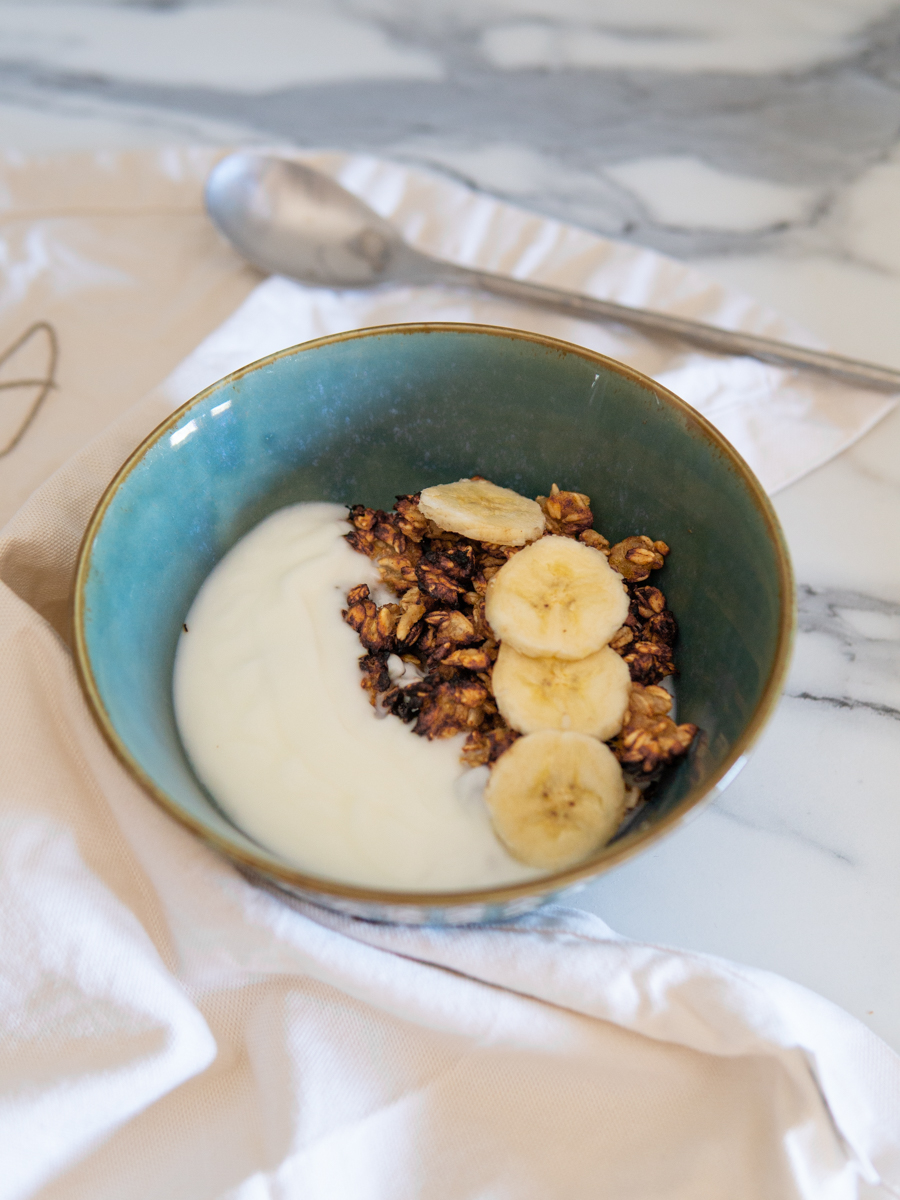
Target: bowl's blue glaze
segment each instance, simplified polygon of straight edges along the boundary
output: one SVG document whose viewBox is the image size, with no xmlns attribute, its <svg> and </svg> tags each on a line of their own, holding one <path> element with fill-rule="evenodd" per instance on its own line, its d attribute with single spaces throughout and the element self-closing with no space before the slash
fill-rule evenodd
<svg viewBox="0 0 900 1200">
<path fill-rule="evenodd" d="M 224 379 L 188 403 L 151 435 L 119 472 L 94 515 L 83 545 L 76 587 L 76 656 L 88 699 L 109 740 L 125 763 L 168 810 L 258 878 L 335 908 L 382 920 L 427 921 L 490 920 L 520 912 L 636 851 L 737 771 L 776 700 L 789 657 L 794 602 L 789 563 L 773 511 L 748 469 L 716 431 L 668 391 L 625 367 L 576 347 L 534 335 L 474 326 L 410 325 L 339 335 L 284 351 Z M 679 719 L 694 721 L 705 733 L 689 758 L 673 771 L 637 824 L 587 863 L 539 883 L 458 895 L 390 895 L 303 876 L 237 830 L 206 794 L 187 763 L 175 725 L 170 691 L 175 647 L 184 616 L 206 575 L 236 540 L 276 507 L 302 500 L 327 500 L 390 507 L 395 495 L 477 472 L 532 497 L 557 483 L 592 495 L 597 528 L 613 541 L 636 532 L 664 539 L 674 548 L 666 567 L 656 576 L 680 622 Z"/>
</svg>

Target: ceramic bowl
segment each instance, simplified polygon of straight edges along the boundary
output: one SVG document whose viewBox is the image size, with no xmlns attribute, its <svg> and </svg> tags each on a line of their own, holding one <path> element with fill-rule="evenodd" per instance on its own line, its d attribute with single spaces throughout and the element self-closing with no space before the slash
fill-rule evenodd
<svg viewBox="0 0 900 1200">
<path fill-rule="evenodd" d="M 361 330 L 308 342 L 251 364 L 200 393 L 155 430 L 120 469 L 93 516 L 80 554 L 75 597 L 76 660 L 86 695 L 101 728 L 122 762 L 168 812 L 256 879 L 327 907 L 373 919 L 415 923 L 469 923 L 516 916 L 646 848 L 734 778 L 777 700 L 789 659 L 794 607 L 789 559 L 774 511 L 747 465 L 712 426 L 668 390 L 618 362 L 551 338 L 506 329 L 456 324 L 417 324 Z M 173 660 L 181 623 L 207 574 L 237 540 L 274 509 L 306 499 L 391 507 L 395 495 L 475 473 L 530 496 L 546 493 L 552 482 L 590 494 L 598 528 L 613 541 L 641 532 L 670 543 L 671 559 L 652 579 L 663 589 L 680 623 L 678 719 L 699 725 L 702 735 L 629 828 L 587 861 L 538 881 L 480 891 L 429 894 L 377 891 L 306 875 L 256 844 L 221 813 L 194 775 L 178 737 L 172 703 Z"/>
</svg>

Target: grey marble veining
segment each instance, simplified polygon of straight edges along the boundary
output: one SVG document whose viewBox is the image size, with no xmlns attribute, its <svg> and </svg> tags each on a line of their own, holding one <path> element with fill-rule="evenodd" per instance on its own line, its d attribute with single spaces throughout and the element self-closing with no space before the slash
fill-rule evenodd
<svg viewBox="0 0 900 1200">
<path fill-rule="evenodd" d="M 798 589 L 798 643 L 787 693 L 797 699 L 841 709 L 865 709 L 888 720 L 900 722 L 900 602 L 842 589 L 815 589 L 802 583 Z"/>
<path fill-rule="evenodd" d="M 900 137 L 900 10 L 889 11 L 850 36 L 842 54 L 826 62 L 778 72 L 656 70 L 576 67 L 500 69 L 486 58 L 482 42 L 498 16 L 490 5 L 455 16 L 448 6 L 422 4 L 362 5 L 346 1 L 331 7 L 377 28 L 388 42 L 439 63 L 440 78 L 335 79 L 248 93 L 245 89 L 134 81 L 118 76 L 113 52 L 104 69 L 80 70 L 57 66 L 52 27 L 28 40 L 3 38 L 0 8 L 0 98 L 19 106 L 70 106 L 76 100 L 104 108 L 188 115 L 247 131 L 260 138 L 375 152 L 427 164 L 553 215 L 683 256 L 806 247 L 834 241 L 829 222 L 843 189 L 889 155 Z M 803 216 L 775 219 L 753 231 L 675 227 L 655 218 L 641 197 L 604 173 L 607 168 L 636 158 L 694 157 L 724 173 L 810 188 L 813 194 Z M 120 5 L 155 12 L 162 18 L 190 4 Z M 677 57 L 680 42 L 673 33 L 670 52 Z"/>
</svg>

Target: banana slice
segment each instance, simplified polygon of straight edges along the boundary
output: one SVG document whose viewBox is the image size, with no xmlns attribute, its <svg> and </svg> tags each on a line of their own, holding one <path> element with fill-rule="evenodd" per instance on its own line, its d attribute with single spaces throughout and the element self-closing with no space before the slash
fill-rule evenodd
<svg viewBox="0 0 900 1200">
<path fill-rule="evenodd" d="M 626 800 L 624 779 L 618 762 L 605 744 L 578 732 L 541 731 L 518 739 L 495 763 L 484 796 L 496 833 L 515 858 L 529 865 L 549 870 L 562 869 L 582 860 L 609 840 L 623 817 Z"/>
<path fill-rule="evenodd" d="M 486 595 L 486 617 L 497 638 L 512 645 L 518 652 L 533 657 L 553 657 L 571 660 L 587 657 L 606 645 L 628 616 L 629 602 L 622 576 L 610 567 L 605 556 L 593 548 L 566 537 L 548 535 L 509 558 L 490 582 Z"/>
<path fill-rule="evenodd" d="M 620 732 L 631 695 L 631 681 L 629 669 L 623 658 L 608 646 L 585 658 L 573 661 L 549 657 L 534 658 L 520 654 L 507 640 L 501 644 L 492 675 L 494 697 L 501 714 L 512 728 L 524 734 L 545 730 L 573 731 L 606 741 Z"/>
<path fill-rule="evenodd" d="M 498 486 L 486 480 L 463 479 L 457 482 L 423 489 L 420 496 L 419 510 L 442 529 L 480 541 L 501 545 L 521 546 L 540 537 L 544 533 L 545 517 L 539 505 L 509 489 Z"/>
</svg>

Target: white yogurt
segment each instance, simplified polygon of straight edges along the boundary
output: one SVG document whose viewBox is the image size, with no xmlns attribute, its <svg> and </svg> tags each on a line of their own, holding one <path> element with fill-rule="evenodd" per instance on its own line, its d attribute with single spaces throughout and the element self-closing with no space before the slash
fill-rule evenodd
<svg viewBox="0 0 900 1200">
<path fill-rule="evenodd" d="M 516 862 L 494 836 L 482 798 L 487 768 L 466 769 L 458 762 L 463 736 L 428 742 L 392 715 L 378 719 L 360 682 L 358 635 L 340 618 L 349 588 L 365 581 L 377 596 L 379 583 L 373 563 L 346 544 L 346 508 L 311 502 L 276 511 L 242 539 L 208 576 L 190 609 L 177 651 L 174 678 L 175 713 L 182 739 L 197 774 L 230 817 L 251 837 L 308 873 L 351 884 L 401 890 L 450 890 L 485 887 L 533 878 L 542 873 Z"/>
</svg>

